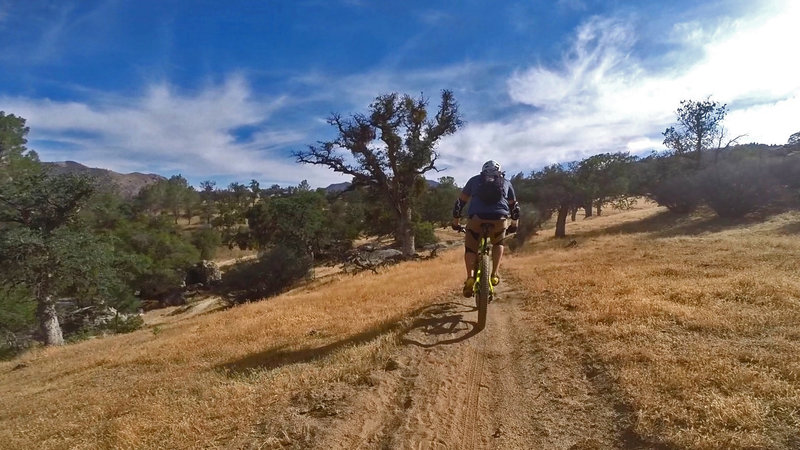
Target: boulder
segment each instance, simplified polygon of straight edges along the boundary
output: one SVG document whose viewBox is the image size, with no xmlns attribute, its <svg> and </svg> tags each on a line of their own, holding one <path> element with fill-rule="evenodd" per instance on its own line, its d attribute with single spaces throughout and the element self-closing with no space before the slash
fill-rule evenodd
<svg viewBox="0 0 800 450">
<path fill-rule="evenodd" d="M 375 271 L 379 267 L 397 262 L 405 259 L 401 251 L 396 249 L 385 249 L 370 251 L 362 251 L 363 246 L 348 253 L 345 257 L 345 271 L 351 270 L 355 271 L 366 270 L 370 270 Z"/>
<path fill-rule="evenodd" d="M 201 284 L 204 286 L 208 286 L 216 284 L 220 282 L 222 278 L 222 275 L 218 265 L 212 261 L 203 260 L 198 263 L 187 271 L 186 284 L 191 285 Z"/>
<path fill-rule="evenodd" d="M 115 320 L 119 320 L 126 321 L 137 315 L 120 313 L 113 307 L 104 304 L 100 304 L 81 306 L 75 299 L 59 299 L 56 303 L 56 308 L 60 324 L 64 333 L 69 334 L 83 330 L 95 330 L 107 328 L 110 323 Z"/>
<path fill-rule="evenodd" d="M 376 250 L 368 253 L 364 255 L 366 259 L 374 263 L 380 263 L 390 261 L 398 260 L 403 258 L 403 254 L 400 250 L 394 249 L 384 249 L 382 250 Z"/>
</svg>

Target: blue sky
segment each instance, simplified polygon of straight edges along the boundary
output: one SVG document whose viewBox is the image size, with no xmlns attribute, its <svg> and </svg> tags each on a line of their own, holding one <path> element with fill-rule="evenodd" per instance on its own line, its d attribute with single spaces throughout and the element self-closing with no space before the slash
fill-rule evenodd
<svg viewBox="0 0 800 450">
<path fill-rule="evenodd" d="M 194 183 L 213 178 L 219 185 L 256 178 L 264 185 L 290 185 L 306 179 L 315 187 L 346 179 L 324 168 L 296 164 L 289 153 L 335 135 L 324 119 L 334 112 L 346 115 L 365 111 L 375 96 L 393 91 L 429 97 L 434 108 L 441 89 L 453 90 L 467 125 L 440 145 L 442 176 L 451 175 L 462 185 L 488 158 L 500 161 L 511 174 L 608 151 L 644 152 L 661 149 L 661 133 L 672 121 L 680 100 L 711 98 L 728 104 L 727 130 L 730 136 L 746 135 L 742 141 L 781 144 L 800 129 L 800 61 L 797 57 L 800 6 L 791 0 L 633 1 L 560 0 L 556 1 L 368 1 L 364 0 L 232 1 L 78 1 L 0 0 L 0 110 L 27 118 L 30 127 L 29 144 L 46 161 L 70 160 L 123 172 L 181 173 Z"/>
</svg>

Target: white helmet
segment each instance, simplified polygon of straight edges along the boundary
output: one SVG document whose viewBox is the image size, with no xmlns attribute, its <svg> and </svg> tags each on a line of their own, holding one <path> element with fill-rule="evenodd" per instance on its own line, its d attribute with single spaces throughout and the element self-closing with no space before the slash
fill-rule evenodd
<svg viewBox="0 0 800 450">
<path fill-rule="evenodd" d="M 483 164 L 482 169 L 482 173 L 490 175 L 496 175 L 500 173 L 501 167 L 499 163 L 493 160 L 489 160 Z"/>
</svg>

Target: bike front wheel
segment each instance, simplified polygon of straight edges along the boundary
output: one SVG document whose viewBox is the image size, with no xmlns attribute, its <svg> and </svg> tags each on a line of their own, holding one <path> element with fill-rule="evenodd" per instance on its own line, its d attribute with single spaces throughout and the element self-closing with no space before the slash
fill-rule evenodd
<svg viewBox="0 0 800 450">
<path fill-rule="evenodd" d="M 488 303 L 491 290 L 490 282 L 491 266 L 491 261 L 489 255 L 483 253 L 480 258 L 478 289 L 476 300 L 478 312 L 478 329 L 483 329 L 486 323 Z"/>
</svg>

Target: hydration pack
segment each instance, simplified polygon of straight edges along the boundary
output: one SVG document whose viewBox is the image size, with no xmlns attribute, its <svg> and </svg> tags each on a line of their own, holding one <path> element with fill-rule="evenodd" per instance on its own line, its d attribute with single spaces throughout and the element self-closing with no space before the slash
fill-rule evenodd
<svg viewBox="0 0 800 450">
<path fill-rule="evenodd" d="M 505 186 L 504 178 L 501 174 L 493 175 L 483 174 L 477 187 L 475 195 L 485 204 L 494 204 L 500 202 L 505 196 L 504 188 Z"/>
</svg>

